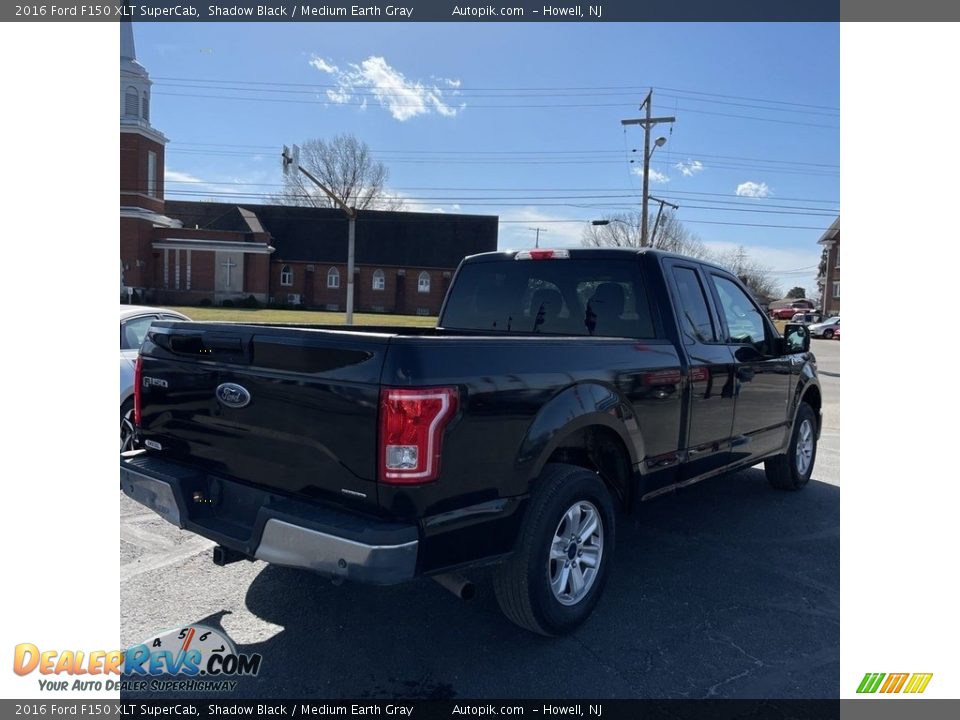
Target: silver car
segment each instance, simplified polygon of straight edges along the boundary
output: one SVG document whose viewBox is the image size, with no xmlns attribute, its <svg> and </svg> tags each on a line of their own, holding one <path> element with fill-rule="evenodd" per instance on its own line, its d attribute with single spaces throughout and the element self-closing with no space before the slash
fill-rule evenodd
<svg viewBox="0 0 960 720">
<path fill-rule="evenodd" d="M 189 318 L 180 313 L 168 309 L 139 306 L 120 305 L 120 430 L 121 452 L 131 449 L 133 440 L 134 372 L 137 354 L 151 324 L 156 320 L 189 321 Z"/>
<path fill-rule="evenodd" d="M 809 325 L 808 328 L 812 337 L 819 337 L 827 339 L 832 339 L 839 329 L 840 316 L 834 316 L 820 323 Z"/>
</svg>

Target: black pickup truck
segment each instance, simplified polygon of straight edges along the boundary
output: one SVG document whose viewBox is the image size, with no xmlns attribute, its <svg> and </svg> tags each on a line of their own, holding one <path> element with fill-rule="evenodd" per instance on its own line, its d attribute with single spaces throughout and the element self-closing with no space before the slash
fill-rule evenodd
<svg viewBox="0 0 960 720">
<path fill-rule="evenodd" d="M 548 636 L 570 631 L 590 615 L 610 574 L 618 511 L 691 483 L 764 461 L 768 481 L 777 489 L 798 490 L 810 480 L 821 423 L 821 392 L 806 327 L 789 325 L 782 337 L 737 278 L 718 266 L 658 251 L 572 249 L 490 253 L 465 258 L 455 274 L 435 328 L 291 326 L 171 322 L 153 323 L 137 362 L 135 414 L 141 449 L 121 455 L 121 490 L 178 526 L 213 540 L 217 564 L 250 558 L 314 571 L 335 579 L 387 585 L 427 575 L 462 591 L 462 569 L 493 563 L 495 595 L 509 620 Z"/>
</svg>

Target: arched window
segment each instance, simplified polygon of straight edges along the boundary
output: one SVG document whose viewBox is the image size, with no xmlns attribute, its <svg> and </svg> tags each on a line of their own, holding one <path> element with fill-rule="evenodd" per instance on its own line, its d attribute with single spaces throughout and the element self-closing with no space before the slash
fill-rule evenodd
<svg viewBox="0 0 960 720">
<path fill-rule="evenodd" d="M 288 265 L 284 265 L 281 269 L 280 277 L 280 281 L 282 286 L 293 286 L 293 273 L 292 268 Z"/>
<path fill-rule="evenodd" d="M 128 116 L 137 117 L 139 112 L 139 95 L 137 89 L 131 86 L 126 89 L 125 97 L 124 114 Z"/>
<path fill-rule="evenodd" d="M 327 277 L 327 287 L 331 289 L 335 289 L 340 287 L 340 276 L 339 272 L 336 267 L 331 267 L 328 272 Z"/>
<path fill-rule="evenodd" d="M 379 269 L 374 271 L 372 278 L 372 289 L 375 291 L 383 291 L 385 288 L 385 275 L 383 271 Z"/>
<path fill-rule="evenodd" d="M 418 279 L 418 293 L 430 293 L 430 275 L 425 270 L 419 274 Z"/>
<path fill-rule="evenodd" d="M 149 95 L 145 90 L 142 97 L 141 108 L 142 110 L 141 114 L 143 121 L 149 122 Z"/>
</svg>

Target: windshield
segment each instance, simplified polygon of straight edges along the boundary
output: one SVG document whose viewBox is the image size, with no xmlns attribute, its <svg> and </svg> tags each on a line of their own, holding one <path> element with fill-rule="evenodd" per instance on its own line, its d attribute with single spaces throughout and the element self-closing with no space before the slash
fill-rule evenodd
<svg viewBox="0 0 960 720">
<path fill-rule="evenodd" d="M 654 325 L 646 292 L 641 283 L 637 262 L 628 260 L 588 260 L 584 259 L 526 260 L 509 260 L 467 263 L 458 272 L 440 323 L 443 328 L 504 333 L 607 336 L 645 338 L 655 338 Z"/>
</svg>

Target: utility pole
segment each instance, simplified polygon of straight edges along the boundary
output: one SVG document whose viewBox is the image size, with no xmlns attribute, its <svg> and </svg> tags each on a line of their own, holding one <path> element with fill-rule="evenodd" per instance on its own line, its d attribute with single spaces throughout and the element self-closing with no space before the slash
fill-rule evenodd
<svg viewBox="0 0 960 720">
<path fill-rule="evenodd" d="M 348 219 L 348 252 L 346 313 L 345 324 L 349 326 L 353 324 L 354 296 L 355 230 L 357 212 L 356 208 L 348 206 L 345 200 L 338 197 L 307 170 L 299 164 L 299 147 L 294 144 L 292 154 L 288 146 L 283 146 L 282 157 L 284 175 L 288 174 L 290 167 L 294 167 L 294 172 L 299 171 L 325 193 L 346 215 Z"/>
<path fill-rule="evenodd" d="M 664 205 L 668 205 L 675 210 L 679 210 L 679 206 L 671 203 L 662 199 L 650 196 L 649 199 L 659 203 L 659 207 L 650 242 L 651 246 L 656 242 L 657 230 L 659 225 Z"/>
<path fill-rule="evenodd" d="M 529 227 L 526 229 L 536 232 L 536 238 L 535 247 L 539 249 L 539 237 L 541 232 L 546 233 L 547 229 L 536 227 Z"/>
<path fill-rule="evenodd" d="M 622 125 L 642 125 L 645 134 L 644 141 L 643 186 L 641 226 L 641 240 L 642 246 L 648 246 L 648 211 L 649 189 L 649 167 L 652 151 L 650 145 L 650 134 L 651 128 L 660 123 L 675 123 L 675 117 L 651 117 L 652 109 L 652 87 L 640 108 L 645 111 L 645 117 L 638 119 L 628 119 L 620 121 Z M 666 138 L 657 138 L 656 147 L 660 147 L 666 142 Z"/>
</svg>

